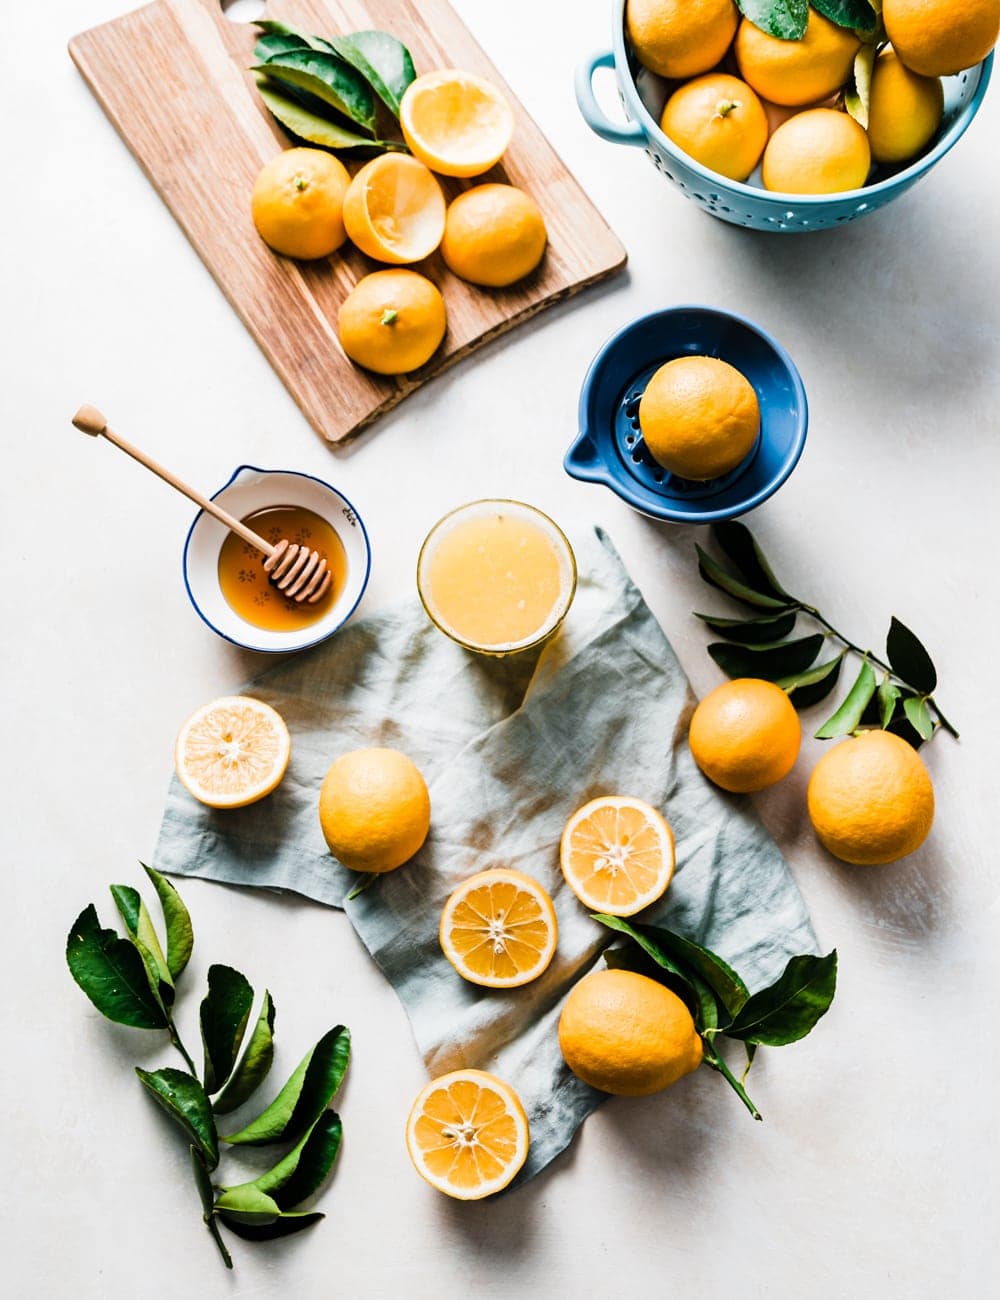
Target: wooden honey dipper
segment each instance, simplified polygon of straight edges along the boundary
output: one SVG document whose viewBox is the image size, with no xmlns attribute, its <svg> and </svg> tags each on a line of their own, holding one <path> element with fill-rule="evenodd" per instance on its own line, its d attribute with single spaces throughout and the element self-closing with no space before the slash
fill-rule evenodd
<svg viewBox="0 0 1000 1300">
<path fill-rule="evenodd" d="M 91 436 L 102 436 L 191 500 L 265 555 L 264 568 L 270 580 L 283 595 L 301 604 L 315 604 L 326 594 L 333 579 L 326 561 L 317 552 L 282 539 L 273 545 L 215 503 L 202 495 L 111 430 L 103 414 L 93 406 L 86 404 L 79 408 L 71 422 L 76 428 Z"/>
</svg>

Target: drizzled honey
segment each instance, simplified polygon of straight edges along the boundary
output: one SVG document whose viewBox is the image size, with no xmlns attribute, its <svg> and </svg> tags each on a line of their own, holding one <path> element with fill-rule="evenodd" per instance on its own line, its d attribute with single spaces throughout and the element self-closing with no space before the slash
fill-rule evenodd
<svg viewBox="0 0 1000 1300">
<path fill-rule="evenodd" d="M 343 591 L 347 574 L 347 556 L 341 540 L 331 525 L 313 511 L 300 506 L 276 506 L 258 510 L 244 517 L 242 521 L 270 543 L 284 539 L 316 551 L 327 560 L 332 580 L 329 589 L 315 605 L 300 604 L 283 596 L 267 578 L 262 553 L 234 533 L 228 534 L 221 548 L 218 565 L 218 577 L 223 596 L 232 609 L 250 625 L 270 631 L 291 631 L 310 626 L 322 619 Z"/>
</svg>

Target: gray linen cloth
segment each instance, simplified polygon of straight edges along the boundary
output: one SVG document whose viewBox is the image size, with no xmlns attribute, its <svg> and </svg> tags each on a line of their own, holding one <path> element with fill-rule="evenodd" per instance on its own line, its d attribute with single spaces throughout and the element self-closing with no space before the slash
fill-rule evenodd
<svg viewBox="0 0 1000 1300">
<path fill-rule="evenodd" d="M 674 653 L 606 536 L 598 529 L 574 540 L 580 574 L 577 596 L 562 631 L 542 649 L 498 661 L 466 653 L 432 626 L 414 599 L 352 625 L 318 648 L 270 668 L 247 685 L 253 695 L 273 705 L 289 724 L 293 743 L 289 772 L 274 795 L 241 811 L 213 812 L 193 800 L 173 778 L 154 860 L 159 870 L 243 885 L 290 890 L 343 910 L 402 1000 L 431 1076 L 468 1065 L 494 1072 L 515 1086 L 530 1118 L 531 1152 L 518 1183 L 538 1172 L 568 1145 L 579 1125 L 604 1097 L 571 1075 L 559 1054 L 556 1023 L 571 984 L 597 964 L 614 936 L 593 921 L 562 880 L 557 848 L 564 822 L 582 803 L 603 793 L 633 794 L 662 809 L 677 838 L 677 870 L 665 897 L 640 919 L 661 921 L 721 953 L 755 989 L 774 980 L 792 954 L 817 950 L 806 909 L 787 865 L 745 799 L 726 795 L 701 776 L 685 742 L 693 695 Z M 365 745 L 390 745 L 406 751 L 425 773 L 432 801 L 432 830 L 418 857 L 348 901 L 358 878 L 331 858 L 319 829 L 316 803 L 325 771 L 338 754 Z M 452 888 L 473 873 L 497 865 L 511 865 L 537 878 L 552 894 L 560 926 L 557 953 L 548 970 L 530 985 L 510 991 L 486 990 L 463 981 L 443 956 L 438 943 L 439 914 Z"/>
</svg>

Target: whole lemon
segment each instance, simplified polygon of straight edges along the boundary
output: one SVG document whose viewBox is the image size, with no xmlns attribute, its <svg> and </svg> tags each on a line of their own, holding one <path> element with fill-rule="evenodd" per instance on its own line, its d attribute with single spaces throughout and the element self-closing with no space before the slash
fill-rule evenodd
<svg viewBox="0 0 1000 1300">
<path fill-rule="evenodd" d="M 568 1068 L 588 1085 L 613 1095 L 642 1096 L 660 1092 L 702 1064 L 703 1045 L 687 1006 L 672 990 L 645 976 L 625 970 L 603 969 L 587 974 L 570 991 L 559 1020 L 559 1045 Z"/>
<path fill-rule="evenodd" d="M 842 87 L 850 77 L 855 56 L 862 44 L 853 31 L 838 26 L 810 8 L 805 33 L 799 40 L 781 40 L 763 31 L 745 18 L 741 21 L 735 43 L 735 56 L 741 75 L 759 95 L 777 105 L 802 106 L 824 99 Z"/>
<path fill-rule="evenodd" d="M 396 869 L 415 855 L 424 843 L 430 826 L 430 800 L 425 782 L 417 766 L 402 752 L 388 748 L 364 748 L 344 754 L 331 765 L 322 784 L 319 802 L 319 819 L 329 850 L 345 867 L 356 871 L 382 873 Z"/>
<path fill-rule="evenodd" d="M 672 79 L 685 79 L 709 71 L 723 58 L 737 29 L 739 14 L 733 0 L 628 0 L 625 17 L 627 34 L 636 57 L 643 66 L 661 76 Z"/>
<path fill-rule="evenodd" d="M 349 174 L 341 162 L 331 154 L 317 149 L 295 148 L 283 152 L 266 164 L 257 177 L 251 200 L 252 217 L 258 233 L 271 248 L 286 256 L 299 259 L 315 259 L 329 255 L 344 242 L 346 235 L 342 214 L 344 197 L 350 182 Z"/>
<path fill-rule="evenodd" d="M 768 137 L 767 117 L 759 99 L 749 85 L 732 76 L 717 73 L 699 77 L 681 86 L 668 100 L 661 118 L 661 128 L 667 136 L 697 162 L 719 174 L 737 181 L 745 181 L 761 157 Z"/>
<path fill-rule="evenodd" d="M 821 844 L 834 856 L 853 865 L 878 865 L 893 862 L 917 850 L 930 832 L 934 814 L 934 793 L 931 779 L 919 754 L 900 737 L 885 731 L 871 730 L 840 742 L 819 760 L 810 778 L 807 793 L 808 814 Z"/>
<path fill-rule="evenodd" d="M 346 355 L 358 364 L 377 373 L 391 375 L 408 373 L 425 364 L 440 345 L 446 330 L 446 309 L 440 290 L 426 277 L 406 268 L 374 272 L 362 278 L 341 305 L 338 317 L 338 334 Z"/>
<path fill-rule="evenodd" d="M 983 60 L 996 43 L 1000 29 L 1000 0 L 884 0 L 882 15 L 888 37 L 900 59 L 912 72 L 931 77 L 955 74 Z"/>
<path fill-rule="evenodd" d="M 928 145 L 940 126 L 943 113 L 943 90 L 940 79 L 924 77 L 909 70 L 892 49 L 886 49 L 876 60 L 871 83 L 868 134 L 872 157 L 876 162 L 889 164 L 904 162 L 916 156 Z"/>
<path fill-rule="evenodd" d="M 639 422 L 645 445 L 657 463 L 680 477 L 703 482 L 730 472 L 750 453 L 760 425 L 760 406 L 754 388 L 738 369 L 715 357 L 689 356 L 674 359 L 660 367 L 651 377 L 639 402 Z"/>
<path fill-rule="evenodd" d="M 529 195 L 512 185 L 493 183 L 474 187 L 458 195 L 448 207 L 441 253 L 450 270 L 464 280 L 487 287 L 505 287 L 521 279 L 536 268 L 543 256 L 547 240 L 545 223 L 539 207 Z"/>
<path fill-rule="evenodd" d="M 801 742 L 801 723 L 786 692 L 773 683 L 761 679 L 739 678 L 723 683 L 705 696 L 693 713 L 689 729 L 689 744 L 696 763 L 703 773 L 716 784 L 730 792 L 745 793 L 759 791 L 784 778 L 795 764 Z"/>
<path fill-rule="evenodd" d="M 819 108 L 798 113 L 775 129 L 764 152 L 762 173 L 765 189 L 794 195 L 836 193 L 859 188 L 865 184 L 870 170 L 871 158 L 868 138 L 863 128 L 845 112 L 827 108 Z"/>
</svg>

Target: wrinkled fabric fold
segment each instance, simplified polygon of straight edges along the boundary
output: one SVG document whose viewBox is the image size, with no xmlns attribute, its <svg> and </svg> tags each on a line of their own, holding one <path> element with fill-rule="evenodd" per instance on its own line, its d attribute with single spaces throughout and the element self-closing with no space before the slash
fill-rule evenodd
<svg viewBox="0 0 1000 1300">
<path fill-rule="evenodd" d="M 677 838 L 677 871 L 665 897 L 640 919 L 661 922 L 721 952 L 754 989 L 775 979 L 791 954 L 816 950 L 815 938 L 791 871 L 745 799 L 724 794 L 704 779 L 690 757 L 685 735 L 694 698 L 673 651 L 606 536 L 599 531 L 574 539 L 580 577 L 577 597 L 561 632 L 543 650 L 496 661 L 468 654 L 431 627 L 415 599 L 357 623 L 315 650 L 262 672 L 245 689 L 279 709 L 293 736 L 292 760 L 283 784 L 267 800 L 237 812 L 214 812 L 195 803 L 172 779 L 154 862 L 161 871 L 257 887 L 291 890 L 343 910 L 401 999 L 431 1075 L 468 1065 L 492 1070 L 518 1089 L 531 1123 L 531 1152 L 519 1182 L 538 1172 L 567 1145 L 584 1117 L 604 1098 L 568 1073 L 559 1053 L 556 1023 L 571 984 L 597 963 L 614 936 L 594 922 L 565 885 L 558 864 L 558 840 L 568 816 L 591 797 L 612 793 L 636 795 L 662 809 Z M 348 901 L 359 878 L 333 861 L 321 836 L 316 809 L 321 781 L 334 757 L 361 745 L 389 745 L 405 750 L 425 773 L 432 801 L 432 831 L 417 857 Z M 474 872 L 503 864 L 531 874 L 552 893 L 559 924 L 558 951 L 546 973 L 526 987 L 509 991 L 481 989 L 460 979 L 437 943 L 440 912 L 451 889 Z"/>
</svg>

